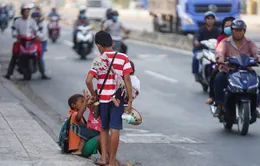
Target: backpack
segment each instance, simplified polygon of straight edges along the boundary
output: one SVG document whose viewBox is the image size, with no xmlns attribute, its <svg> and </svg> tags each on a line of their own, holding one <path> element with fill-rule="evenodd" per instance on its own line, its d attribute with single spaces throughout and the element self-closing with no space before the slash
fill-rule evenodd
<svg viewBox="0 0 260 166">
<path fill-rule="evenodd" d="M 70 117 L 65 119 L 63 123 L 60 131 L 58 145 L 59 145 L 61 149 L 61 153 L 70 153 L 69 148 L 69 133 L 70 125 L 71 115 Z"/>
</svg>

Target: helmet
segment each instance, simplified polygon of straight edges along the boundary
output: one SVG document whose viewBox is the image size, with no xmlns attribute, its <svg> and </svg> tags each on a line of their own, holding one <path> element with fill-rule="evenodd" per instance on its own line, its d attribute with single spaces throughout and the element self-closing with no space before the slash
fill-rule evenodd
<svg viewBox="0 0 260 166">
<path fill-rule="evenodd" d="M 232 22 L 231 27 L 233 29 L 242 29 L 246 30 L 247 29 L 247 25 L 246 24 L 243 20 L 239 19 L 236 19 Z"/>
<path fill-rule="evenodd" d="M 21 7 L 21 13 L 25 10 L 30 10 L 31 9 L 31 5 L 25 4 L 24 3 Z"/>
<path fill-rule="evenodd" d="M 115 16 L 119 16 L 119 15 L 118 11 L 114 10 L 113 12 L 112 10 L 112 15 Z"/>
<path fill-rule="evenodd" d="M 85 13 L 86 11 L 86 7 L 84 6 L 80 6 L 79 10 L 81 14 L 82 13 Z"/>
<path fill-rule="evenodd" d="M 113 10 L 110 8 L 106 10 L 106 15 L 107 19 L 111 19 L 113 15 Z"/>
<path fill-rule="evenodd" d="M 205 19 L 210 16 L 212 16 L 215 20 L 216 16 L 215 13 L 211 11 L 209 11 L 204 14 L 204 19 Z"/>
</svg>

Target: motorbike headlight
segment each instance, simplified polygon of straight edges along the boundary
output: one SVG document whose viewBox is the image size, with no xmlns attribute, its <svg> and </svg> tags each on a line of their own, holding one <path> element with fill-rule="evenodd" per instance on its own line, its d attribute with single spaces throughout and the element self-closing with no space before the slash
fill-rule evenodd
<svg viewBox="0 0 260 166">
<path fill-rule="evenodd" d="M 254 85 L 249 87 L 247 91 L 249 93 L 257 93 L 258 89 L 258 83 Z"/>
</svg>

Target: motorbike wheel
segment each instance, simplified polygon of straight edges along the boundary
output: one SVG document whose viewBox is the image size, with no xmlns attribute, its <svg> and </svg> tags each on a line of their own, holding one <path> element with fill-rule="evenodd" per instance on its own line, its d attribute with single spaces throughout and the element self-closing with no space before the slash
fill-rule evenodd
<svg viewBox="0 0 260 166">
<path fill-rule="evenodd" d="M 223 124 L 225 129 L 230 130 L 232 129 L 233 125 L 232 119 L 231 121 L 230 119 L 223 122 Z"/>
<path fill-rule="evenodd" d="M 52 42 L 55 43 L 57 39 L 56 38 L 52 38 Z"/>
<path fill-rule="evenodd" d="M 27 81 L 31 80 L 31 73 L 24 73 L 24 78 L 23 76 L 24 80 L 29 80 Z"/>
<path fill-rule="evenodd" d="M 238 113 L 239 117 L 238 118 L 238 130 L 241 136 L 242 135 L 246 135 L 248 132 L 249 127 L 250 123 L 250 103 L 241 103 L 237 105 Z"/>
</svg>

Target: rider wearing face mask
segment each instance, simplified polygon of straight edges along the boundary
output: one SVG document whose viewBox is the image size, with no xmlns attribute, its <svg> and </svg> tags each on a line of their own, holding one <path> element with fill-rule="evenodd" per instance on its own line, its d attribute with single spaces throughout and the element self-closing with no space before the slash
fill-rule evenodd
<svg viewBox="0 0 260 166">
<path fill-rule="evenodd" d="M 230 70 L 232 70 L 233 69 L 224 64 L 225 59 L 229 57 L 236 56 L 240 54 L 245 54 L 251 57 L 258 58 L 258 61 L 260 61 L 260 57 L 258 57 L 258 48 L 253 41 L 249 40 L 245 36 L 246 29 L 247 27 L 244 21 L 239 19 L 237 19 L 232 22 L 231 28 L 232 32 L 232 36 L 229 37 L 222 40 L 221 42 L 218 46 L 216 50 L 216 61 L 221 64 L 219 67 L 219 72 L 216 76 L 215 80 L 214 81 L 214 92 L 215 90 L 214 99 L 217 106 L 217 109 L 214 115 L 215 117 L 219 116 L 222 112 L 223 104 L 224 104 L 225 94 L 224 89 L 227 87 L 228 83 L 227 77 L 226 73 Z M 257 116 L 260 117 L 258 112 L 256 109 Z"/>
<path fill-rule="evenodd" d="M 221 34 L 217 39 L 217 41 L 216 48 L 220 42 L 224 39 L 230 36 L 231 36 L 232 33 L 231 28 L 232 21 L 236 19 L 233 17 L 228 17 L 224 18 L 224 19 L 222 23 L 222 30 Z M 208 104 L 213 104 L 214 92 L 214 85 L 213 87 L 215 77 L 216 75 L 219 71 L 217 67 L 217 65 L 213 73 L 212 74 L 211 78 L 210 83 L 209 98 L 207 99 L 205 103 Z"/>
<path fill-rule="evenodd" d="M 112 19 L 107 20 L 104 24 L 104 26 L 103 30 L 108 32 L 111 36 L 114 42 L 114 50 L 115 50 L 119 51 L 121 47 L 123 37 L 122 37 L 121 33 L 122 29 L 127 36 L 128 32 L 125 28 L 122 23 L 118 21 L 118 17 L 119 15 L 117 11 L 113 11 L 112 14 Z"/>
</svg>

